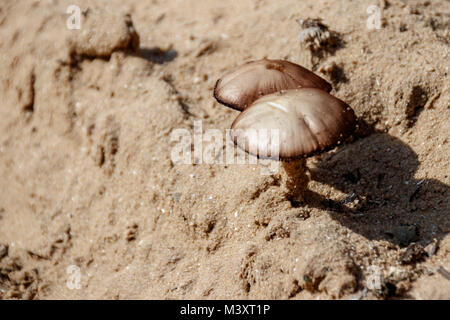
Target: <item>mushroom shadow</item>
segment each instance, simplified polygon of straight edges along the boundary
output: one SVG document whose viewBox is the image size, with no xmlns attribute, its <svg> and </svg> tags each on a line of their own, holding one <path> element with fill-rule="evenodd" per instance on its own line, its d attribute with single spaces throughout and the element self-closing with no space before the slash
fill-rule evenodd
<svg viewBox="0 0 450 320">
<path fill-rule="evenodd" d="M 158 64 L 162 64 L 173 61 L 178 55 L 177 51 L 171 48 L 164 50 L 158 47 L 155 47 L 151 48 L 140 48 L 135 55 L 144 59 Z"/>
<path fill-rule="evenodd" d="M 338 199 L 329 199 L 312 191 L 307 191 L 304 197 L 307 204 L 329 212 L 331 216 L 345 226 L 371 240 L 383 239 L 402 246 L 406 246 L 413 241 L 425 245 L 435 238 L 440 240 L 450 231 L 450 186 L 434 179 L 416 179 L 415 174 L 420 164 L 416 153 L 407 145 L 397 138 L 383 132 L 375 132 L 369 135 L 347 144 L 335 153 L 326 155 L 317 162 L 315 168 L 311 169 L 311 180 L 326 184 L 346 194 Z"/>
</svg>

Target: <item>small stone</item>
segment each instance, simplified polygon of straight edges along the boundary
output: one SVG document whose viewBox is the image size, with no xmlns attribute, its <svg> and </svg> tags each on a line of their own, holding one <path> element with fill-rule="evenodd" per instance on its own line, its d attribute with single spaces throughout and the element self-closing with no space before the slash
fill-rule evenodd
<svg viewBox="0 0 450 320">
<path fill-rule="evenodd" d="M 313 51 L 317 51 L 323 47 L 335 45 L 336 41 L 332 34 L 329 30 L 328 26 L 322 23 L 321 19 L 314 19 L 309 18 L 305 19 L 298 19 L 297 21 L 300 27 L 299 40 L 302 45 L 308 48 Z"/>
<path fill-rule="evenodd" d="M 437 251 L 438 247 L 438 243 L 437 239 L 433 239 L 424 249 L 424 250 L 428 256 L 428 257 L 432 257 Z"/>
<path fill-rule="evenodd" d="M 425 255 L 425 253 L 424 248 L 420 245 L 415 243 L 411 243 L 403 252 L 400 257 L 400 263 L 405 264 L 413 264 L 423 259 Z"/>
<path fill-rule="evenodd" d="M 440 266 L 438 270 L 436 271 L 441 274 L 445 279 L 450 280 L 450 272 L 447 271 L 444 267 Z"/>
<path fill-rule="evenodd" d="M 346 196 L 342 199 L 340 201 L 341 204 L 347 204 L 353 202 L 358 196 L 354 193 L 352 193 Z"/>
</svg>

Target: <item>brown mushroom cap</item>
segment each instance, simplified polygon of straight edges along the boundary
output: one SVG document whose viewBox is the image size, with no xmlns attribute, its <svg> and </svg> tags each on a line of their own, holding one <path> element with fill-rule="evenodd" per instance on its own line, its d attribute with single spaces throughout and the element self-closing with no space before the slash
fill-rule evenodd
<svg viewBox="0 0 450 320">
<path fill-rule="evenodd" d="M 237 110 L 242 111 L 256 100 L 262 96 L 283 90 L 307 87 L 316 88 L 330 92 L 332 86 L 326 81 L 312 72 L 296 64 L 282 60 L 264 60 L 253 61 L 234 68 L 225 74 L 222 78 L 218 80 L 214 89 L 214 96 L 220 103 Z"/>
<path fill-rule="evenodd" d="M 355 129 L 356 119 L 354 112 L 346 103 L 322 90 L 311 88 L 303 88 L 284 91 L 262 97 L 256 101 L 236 118 L 232 125 L 231 138 L 240 148 L 259 157 L 272 158 L 272 154 L 263 154 L 264 150 L 269 150 L 270 139 L 248 133 L 262 129 L 279 129 L 279 158 L 286 158 L 302 157 L 328 149 L 344 141 Z"/>
</svg>

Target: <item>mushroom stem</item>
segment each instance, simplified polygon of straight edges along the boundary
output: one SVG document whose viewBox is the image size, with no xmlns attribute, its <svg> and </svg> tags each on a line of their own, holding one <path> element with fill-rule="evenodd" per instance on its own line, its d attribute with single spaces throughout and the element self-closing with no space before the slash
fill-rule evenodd
<svg viewBox="0 0 450 320">
<path fill-rule="evenodd" d="M 302 201 L 304 192 L 307 187 L 309 181 L 309 177 L 307 173 L 306 165 L 306 161 L 303 157 L 302 159 L 287 159 L 281 160 L 282 168 L 280 172 L 280 186 L 283 192 L 289 200 Z"/>
</svg>

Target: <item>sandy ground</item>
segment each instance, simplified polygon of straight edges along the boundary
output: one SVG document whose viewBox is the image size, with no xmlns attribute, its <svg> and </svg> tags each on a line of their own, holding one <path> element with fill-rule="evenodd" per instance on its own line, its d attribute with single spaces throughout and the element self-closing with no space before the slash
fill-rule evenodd
<svg viewBox="0 0 450 320">
<path fill-rule="evenodd" d="M 39 299 L 156 299 L 229 299 L 233 298 L 280 299 L 450 299 L 450 163 L 450 114 L 449 35 L 450 3 L 444 0 L 328 1 L 270 1 L 266 0 L 206 1 L 119 0 L 65 1 L 0 0 L 0 298 Z M 280 189 L 278 175 L 260 175 L 258 165 L 178 164 L 171 162 L 171 134 L 175 128 L 193 129 L 194 121 L 202 120 L 203 129 L 227 130 L 238 113 L 215 102 L 211 94 L 216 81 L 228 68 L 262 57 L 291 60 L 315 71 L 333 84 L 333 94 L 350 104 L 359 118 L 359 129 L 344 146 L 307 160 L 311 178 L 303 201 L 287 201 Z M 321 18 L 334 39 L 313 52 L 300 43 L 298 18 Z M 68 30 L 66 9 L 73 3 L 82 8 L 81 30 Z M 381 29 L 367 29 L 368 6 L 377 5 L 382 12 Z"/>
</svg>

